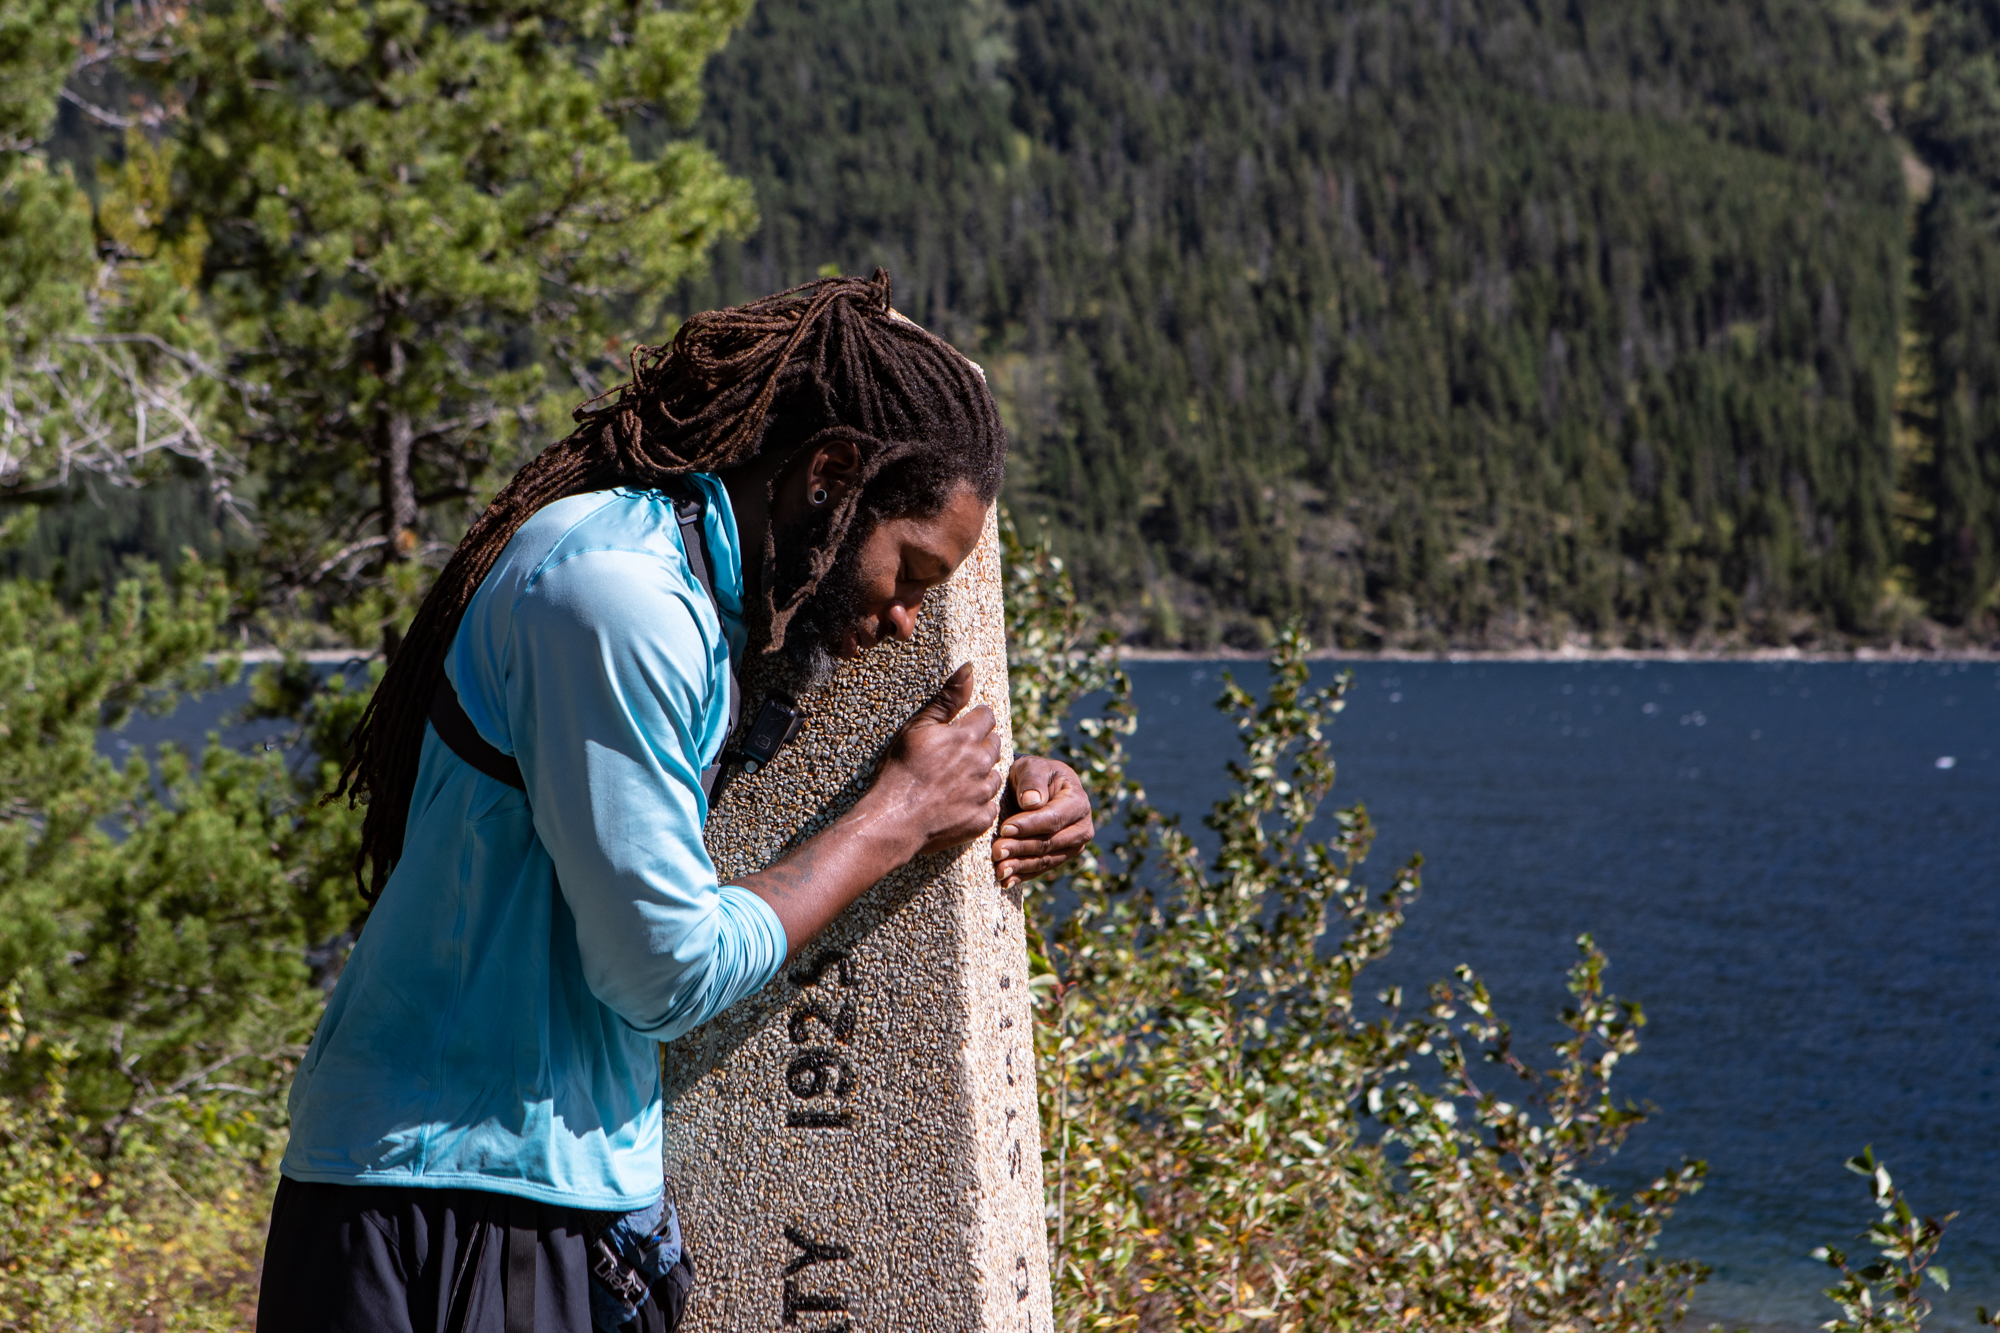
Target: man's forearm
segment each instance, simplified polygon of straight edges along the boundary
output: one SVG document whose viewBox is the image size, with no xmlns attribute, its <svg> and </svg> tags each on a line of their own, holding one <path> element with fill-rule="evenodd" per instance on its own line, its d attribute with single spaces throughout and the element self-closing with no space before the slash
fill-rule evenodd
<svg viewBox="0 0 2000 1333">
<path fill-rule="evenodd" d="M 793 849 L 767 868 L 729 881 L 752 891 L 772 907 L 786 933 L 789 959 L 871 886 L 916 855 L 920 845 L 905 819 L 896 818 L 872 790 L 830 827 Z"/>
</svg>

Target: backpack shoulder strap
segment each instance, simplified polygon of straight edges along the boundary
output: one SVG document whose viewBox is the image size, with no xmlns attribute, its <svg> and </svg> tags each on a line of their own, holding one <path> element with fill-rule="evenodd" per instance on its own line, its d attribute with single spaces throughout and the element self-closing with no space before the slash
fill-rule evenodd
<svg viewBox="0 0 2000 1333">
<path fill-rule="evenodd" d="M 682 481 L 663 490 L 672 505 L 690 570 L 719 615 L 720 609 L 715 594 L 712 568 L 705 542 L 704 525 L 706 502 L 699 488 L 689 482 Z M 732 659 L 727 682 L 728 728 L 725 735 L 734 735 L 740 722 L 742 701 L 736 666 Z M 717 793 L 717 784 L 730 757 L 726 752 L 700 774 L 702 789 L 712 800 Z"/>
<path fill-rule="evenodd" d="M 481 736 L 465 711 L 448 677 L 441 672 L 429 710 L 429 718 L 440 739 L 461 759 L 477 770 L 518 790 L 526 791 L 524 777 L 517 761 L 488 742 Z"/>
<path fill-rule="evenodd" d="M 708 556 L 703 528 L 706 505 L 699 491 L 689 485 L 683 493 L 668 492 L 691 571 L 712 605 L 717 606 L 712 569 Z"/>
</svg>

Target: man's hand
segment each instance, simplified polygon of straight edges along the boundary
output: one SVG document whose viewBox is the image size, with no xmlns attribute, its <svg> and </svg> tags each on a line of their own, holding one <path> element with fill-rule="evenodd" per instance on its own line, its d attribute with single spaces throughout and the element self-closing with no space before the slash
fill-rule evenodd
<svg viewBox="0 0 2000 1333">
<path fill-rule="evenodd" d="M 1095 835 L 1090 801 L 1077 774 L 1066 764 L 1044 757 L 1020 757 L 1011 768 L 1000 830 L 992 846 L 997 879 L 1006 888 L 1056 869 L 1074 859 Z"/>
<path fill-rule="evenodd" d="M 973 698 L 974 675 L 969 663 L 955 672 L 926 704 L 916 711 L 893 741 L 872 785 L 856 804 L 830 826 L 761 871 L 732 880 L 770 903 L 786 934 L 790 954 L 795 955 L 843 909 L 886 874 L 918 854 L 961 846 L 990 829 L 999 813 L 1001 740 L 990 708 L 968 706 Z"/>
<path fill-rule="evenodd" d="M 974 668 L 967 662 L 949 677 L 930 701 L 917 710 L 891 744 L 869 796 L 891 802 L 916 835 L 920 854 L 960 847 L 992 828 L 999 813 L 1001 740 L 992 711 L 985 704 L 968 708 L 974 693 Z"/>
</svg>

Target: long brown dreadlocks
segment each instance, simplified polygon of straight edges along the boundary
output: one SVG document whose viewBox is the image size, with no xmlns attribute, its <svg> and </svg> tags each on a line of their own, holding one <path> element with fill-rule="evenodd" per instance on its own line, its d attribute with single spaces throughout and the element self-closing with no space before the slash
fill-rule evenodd
<svg viewBox="0 0 2000 1333">
<path fill-rule="evenodd" d="M 791 462 L 830 438 L 849 440 L 861 457 L 861 477 L 812 533 L 812 546 L 781 581 L 777 532 L 768 531 L 761 556 L 761 605 L 753 609 L 770 652 L 782 648 L 788 623 L 819 585 L 850 535 L 861 536 L 881 517 L 935 514 L 968 485 L 987 504 L 998 495 L 1006 447 L 1003 428 L 980 371 L 949 345 L 891 310 L 889 276 L 878 268 L 871 280 L 832 277 L 742 306 L 694 315 L 668 344 L 634 349 L 631 382 L 576 409 L 577 429 L 531 461 L 504 487 L 466 534 L 422 604 L 352 736 L 340 782 L 329 798 L 366 802 L 356 874 L 363 896 L 373 902 L 401 853 L 430 702 L 462 615 L 509 540 L 541 508 L 567 496 L 618 487 L 655 490 L 688 473 L 730 469 L 777 455 L 785 460 L 773 471 L 772 492 Z"/>
</svg>

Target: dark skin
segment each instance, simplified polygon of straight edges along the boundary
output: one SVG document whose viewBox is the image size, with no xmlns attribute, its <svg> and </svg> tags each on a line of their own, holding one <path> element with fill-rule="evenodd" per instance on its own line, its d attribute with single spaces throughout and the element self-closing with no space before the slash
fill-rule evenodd
<svg viewBox="0 0 2000 1333">
<path fill-rule="evenodd" d="M 975 684 L 972 665 L 962 665 L 899 731 L 867 792 L 839 820 L 762 871 L 733 880 L 771 904 L 795 954 L 865 890 L 917 855 L 960 847 L 986 833 L 1005 814 L 993 847 L 996 877 L 1004 888 L 1034 879 L 1071 861 L 1094 836 L 1090 802 L 1072 768 L 1047 757 L 1021 757 L 1001 776 L 1001 737 L 990 708 L 972 704 Z M 925 595 L 948 579 L 977 546 L 986 509 L 969 487 L 958 491 L 936 516 L 884 519 L 857 552 L 864 613 L 830 648 L 836 657 L 852 659 L 887 638 L 910 639 Z M 860 483 L 861 460 L 853 444 L 836 440 L 785 466 L 771 501 L 766 495 L 779 464 L 754 465 L 719 474 L 732 502 L 744 551 L 760 551 L 772 524 L 782 531 L 807 519 L 817 490 L 832 504 Z M 747 593 L 755 602 L 760 561 L 746 561 Z"/>
</svg>

